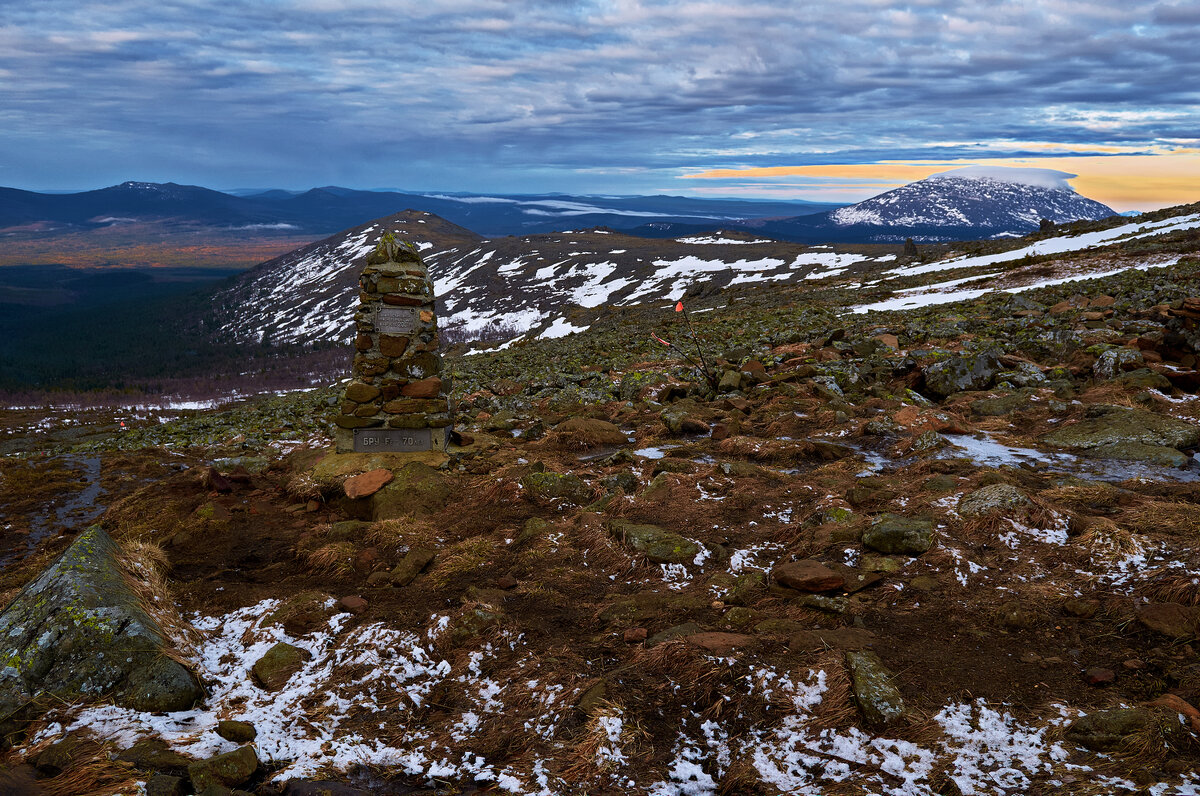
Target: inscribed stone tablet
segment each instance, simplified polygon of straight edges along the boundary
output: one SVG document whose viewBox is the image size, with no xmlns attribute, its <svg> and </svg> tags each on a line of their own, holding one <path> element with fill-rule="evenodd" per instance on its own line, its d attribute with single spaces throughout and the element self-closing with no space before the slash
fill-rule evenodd
<svg viewBox="0 0 1200 796">
<path fill-rule="evenodd" d="M 418 311 L 412 308 L 402 307 L 381 307 L 377 310 L 376 325 L 378 331 L 385 334 L 398 335 L 407 335 L 413 333 L 418 327 Z"/>
<path fill-rule="evenodd" d="M 428 428 L 418 429 L 379 429 L 354 429 L 354 452 L 404 452 L 427 451 L 432 449 L 432 430 Z"/>
</svg>

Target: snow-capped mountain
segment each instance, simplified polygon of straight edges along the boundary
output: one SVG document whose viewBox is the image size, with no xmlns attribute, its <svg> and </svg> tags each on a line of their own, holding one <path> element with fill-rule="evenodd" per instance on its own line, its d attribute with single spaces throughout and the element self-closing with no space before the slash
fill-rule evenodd
<svg viewBox="0 0 1200 796">
<path fill-rule="evenodd" d="M 801 240 L 824 240 L 889 242 L 911 237 L 917 240 L 957 240 L 1020 236 L 1037 229 L 1042 218 L 1057 223 L 1105 218 L 1116 214 L 1111 208 L 1075 193 L 1067 181 L 1075 175 L 1049 169 L 989 167 L 969 167 L 936 174 L 849 206 L 819 214 L 763 223 L 760 227 L 764 232 Z"/>
</svg>

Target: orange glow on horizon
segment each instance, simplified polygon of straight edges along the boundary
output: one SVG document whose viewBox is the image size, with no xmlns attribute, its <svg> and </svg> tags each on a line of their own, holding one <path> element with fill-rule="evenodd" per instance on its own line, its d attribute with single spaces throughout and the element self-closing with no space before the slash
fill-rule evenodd
<svg viewBox="0 0 1200 796">
<path fill-rule="evenodd" d="M 754 180 L 762 179 L 761 188 L 777 196 L 779 186 L 768 181 L 775 178 L 798 177 L 813 180 L 863 180 L 862 186 L 843 183 L 790 184 L 796 198 L 820 198 L 820 194 L 836 191 L 841 193 L 861 187 L 863 193 L 856 201 L 867 198 L 872 190 L 886 190 L 942 172 L 970 165 L 1053 169 L 1079 175 L 1069 181 L 1077 192 L 1120 211 L 1145 210 L 1200 201 L 1200 148 L 1183 148 L 1170 153 L 1158 154 L 1029 158 L 991 158 L 930 161 L 918 160 L 855 164 L 791 166 L 713 169 L 683 176 L 682 179 L 738 179 L 737 193 L 749 193 Z"/>
</svg>

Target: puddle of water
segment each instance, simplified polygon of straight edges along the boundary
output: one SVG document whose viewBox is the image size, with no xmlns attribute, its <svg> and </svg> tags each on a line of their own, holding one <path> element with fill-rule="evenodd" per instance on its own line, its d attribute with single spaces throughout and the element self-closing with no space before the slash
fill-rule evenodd
<svg viewBox="0 0 1200 796">
<path fill-rule="evenodd" d="M 62 457 L 68 465 L 81 469 L 86 483 L 84 488 L 71 494 L 54 508 L 52 516 L 49 508 L 31 519 L 30 531 L 24 545 L 0 555 L 0 568 L 15 560 L 23 558 L 35 549 L 36 545 L 56 527 L 73 526 L 82 529 L 100 516 L 105 507 L 96 503 L 101 491 L 100 476 L 101 461 L 99 456 L 70 454 Z"/>
<path fill-rule="evenodd" d="M 1131 479 L 1160 480 L 1183 482 L 1200 482 L 1200 460 L 1195 455 L 1187 468 L 1176 468 L 1146 463 L 1084 457 L 1068 453 L 1050 452 L 1000 442 L 985 433 L 975 435 L 959 434 L 942 434 L 950 444 L 933 454 L 938 459 L 968 458 L 981 465 L 990 467 L 1013 466 L 1079 476 L 1095 480 L 1119 482 Z M 915 459 L 911 456 L 893 460 L 882 453 L 860 445 L 844 443 L 866 461 L 867 468 L 856 475 L 863 477 L 903 466 Z"/>
<path fill-rule="evenodd" d="M 660 447 L 648 447 L 633 451 L 634 454 L 649 459 L 655 460 L 663 458 L 666 455 L 664 449 Z"/>
<path fill-rule="evenodd" d="M 1080 475 L 1099 480 L 1117 482 L 1135 478 L 1187 482 L 1200 481 L 1200 463 L 1194 458 L 1187 468 L 1174 468 L 1146 463 L 1084 457 L 1066 453 L 1050 452 L 1001 443 L 986 435 L 973 436 L 969 435 L 944 434 L 952 446 L 937 451 L 936 458 L 962 458 L 964 453 L 979 464 L 995 467 L 1006 465 L 1022 466 L 1062 473 Z"/>
</svg>

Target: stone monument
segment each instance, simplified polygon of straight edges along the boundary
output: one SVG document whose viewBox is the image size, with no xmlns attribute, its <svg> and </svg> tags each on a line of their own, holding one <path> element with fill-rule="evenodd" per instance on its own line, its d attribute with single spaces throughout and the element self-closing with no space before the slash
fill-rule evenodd
<svg viewBox="0 0 1200 796">
<path fill-rule="evenodd" d="M 389 231 L 368 259 L 359 279 L 361 301 L 354 315 L 356 332 L 351 380 L 347 386 L 339 414 L 336 418 L 336 452 L 414 452 L 446 449 L 453 413 L 446 383 L 442 380 L 432 282 L 420 257 L 410 244 L 398 242 Z"/>
</svg>

